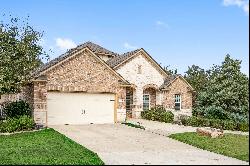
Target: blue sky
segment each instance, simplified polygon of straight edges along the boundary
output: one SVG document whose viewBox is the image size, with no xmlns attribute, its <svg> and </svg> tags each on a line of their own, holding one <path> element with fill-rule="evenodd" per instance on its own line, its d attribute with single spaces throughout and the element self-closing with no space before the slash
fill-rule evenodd
<svg viewBox="0 0 250 166">
<path fill-rule="evenodd" d="M 11 0 L 13 1 L 2 0 L 0 7 L 0 14 L 10 14 L 17 17 L 24 18 L 30 16 L 29 23 L 39 31 L 44 31 L 44 36 L 41 43 L 46 50 L 52 49 L 53 53 L 50 53 L 51 59 L 55 58 L 70 48 L 87 41 L 92 41 L 110 50 L 118 53 L 122 53 L 130 51 L 134 49 L 143 47 L 157 62 L 164 66 L 170 65 L 172 69 L 177 68 L 179 73 L 182 74 L 193 64 L 198 65 L 206 70 L 214 64 L 220 64 L 223 60 L 226 54 L 230 54 L 234 58 L 242 60 L 242 72 L 249 74 L 249 0 L 90 0 Z"/>
</svg>

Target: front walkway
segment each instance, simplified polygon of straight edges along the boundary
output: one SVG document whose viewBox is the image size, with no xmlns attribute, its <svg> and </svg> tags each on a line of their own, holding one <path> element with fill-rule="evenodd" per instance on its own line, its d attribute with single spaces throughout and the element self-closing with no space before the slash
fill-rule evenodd
<svg viewBox="0 0 250 166">
<path fill-rule="evenodd" d="M 189 132 L 196 132 L 197 127 L 187 126 L 175 124 L 159 122 L 155 121 L 151 121 L 142 119 L 129 119 L 126 121 L 135 124 L 139 124 L 144 127 L 145 127 L 146 130 L 156 134 L 167 136 L 171 135 L 171 134 Z M 249 135 L 249 132 L 233 131 L 224 130 L 224 133 L 240 134 L 245 135 Z"/>
<path fill-rule="evenodd" d="M 96 125 L 71 125 L 51 126 L 56 130 L 99 155 L 106 165 L 140 165 L 144 164 L 163 165 L 199 165 L 203 164 L 212 165 L 248 165 L 248 163 L 243 161 L 199 149 L 194 147 L 169 138 L 165 136 L 153 134 L 144 130 L 135 128 L 120 124 L 110 125 L 112 124 L 100 125 Z"/>
</svg>

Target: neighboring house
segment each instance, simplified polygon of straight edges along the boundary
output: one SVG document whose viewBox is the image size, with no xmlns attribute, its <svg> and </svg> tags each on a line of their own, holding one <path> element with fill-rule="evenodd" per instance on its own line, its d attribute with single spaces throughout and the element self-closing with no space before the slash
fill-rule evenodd
<svg viewBox="0 0 250 166">
<path fill-rule="evenodd" d="M 110 123 L 124 121 L 126 117 L 140 118 L 141 111 L 149 109 L 157 105 L 161 105 L 177 114 L 191 114 L 193 89 L 187 81 L 180 75 L 173 76 L 169 74 L 142 48 L 120 55 L 91 42 L 87 42 L 69 51 L 44 65 L 33 73 L 33 78 L 27 87 L 24 88 L 23 93 L 24 98 L 32 105 L 34 118 L 35 122 L 42 125 L 71 124 Z"/>
</svg>

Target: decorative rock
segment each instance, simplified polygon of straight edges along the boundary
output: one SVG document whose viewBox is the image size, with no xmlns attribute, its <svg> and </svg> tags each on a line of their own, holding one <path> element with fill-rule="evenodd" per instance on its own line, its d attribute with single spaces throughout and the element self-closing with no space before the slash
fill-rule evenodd
<svg viewBox="0 0 250 166">
<path fill-rule="evenodd" d="M 204 136 L 208 136 L 212 138 L 214 138 L 223 137 L 224 135 L 224 134 L 223 130 L 214 128 L 206 127 L 202 128 L 197 128 L 196 133 L 197 131 L 197 134 Z"/>
</svg>

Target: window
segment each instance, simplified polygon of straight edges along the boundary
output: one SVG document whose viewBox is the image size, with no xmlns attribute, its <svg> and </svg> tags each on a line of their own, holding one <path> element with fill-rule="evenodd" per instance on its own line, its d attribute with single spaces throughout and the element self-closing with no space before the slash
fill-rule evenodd
<svg viewBox="0 0 250 166">
<path fill-rule="evenodd" d="M 181 108 L 181 95 L 179 94 L 175 94 L 175 110 L 180 110 Z"/>
<path fill-rule="evenodd" d="M 142 72 L 141 65 L 139 65 L 138 68 L 138 74 L 141 74 Z"/>
<path fill-rule="evenodd" d="M 149 108 L 150 101 L 149 103 L 150 100 L 149 99 L 149 94 L 143 94 L 143 110 L 148 110 Z"/>
</svg>

